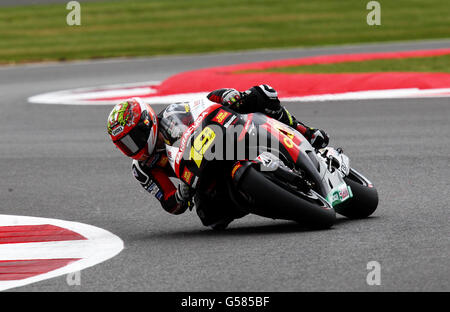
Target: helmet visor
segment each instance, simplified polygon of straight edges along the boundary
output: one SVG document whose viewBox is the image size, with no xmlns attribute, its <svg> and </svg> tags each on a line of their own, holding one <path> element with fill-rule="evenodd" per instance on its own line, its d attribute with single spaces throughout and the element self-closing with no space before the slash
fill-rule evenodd
<svg viewBox="0 0 450 312">
<path fill-rule="evenodd" d="M 120 139 L 114 142 L 119 149 L 127 156 L 131 157 L 137 154 L 146 146 L 149 135 L 150 134 L 151 124 L 148 125 L 141 121 L 137 126 L 132 129 L 129 133 Z"/>
<path fill-rule="evenodd" d="M 129 134 L 119 140 L 115 141 L 117 147 L 127 156 L 132 156 L 136 154 L 137 154 L 140 149 L 137 145 L 133 140 Z"/>
</svg>

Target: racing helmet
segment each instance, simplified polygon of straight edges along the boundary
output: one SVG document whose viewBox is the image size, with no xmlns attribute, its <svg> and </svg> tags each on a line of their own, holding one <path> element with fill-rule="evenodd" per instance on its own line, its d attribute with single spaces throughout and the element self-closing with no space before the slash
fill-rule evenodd
<svg viewBox="0 0 450 312">
<path fill-rule="evenodd" d="M 132 98 L 115 105 L 108 117 L 107 126 L 107 131 L 116 147 L 127 156 L 137 160 L 143 160 L 153 154 L 156 146 L 158 135 L 158 123 L 157 116 L 151 106 L 143 101 L 139 98 Z"/>
</svg>

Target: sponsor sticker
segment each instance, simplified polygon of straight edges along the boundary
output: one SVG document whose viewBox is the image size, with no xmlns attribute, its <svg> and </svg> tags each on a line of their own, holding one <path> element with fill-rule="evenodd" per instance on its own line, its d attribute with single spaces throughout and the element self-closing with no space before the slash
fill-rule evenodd
<svg viewBox="0 0 450 312">
<path fill-rule="evenodd" d="M 112 132 L 111 132 L 113 136 L 117 136 L 118 134 L 122 133 L 124 129 L 122 125 L 121 127 L 119 124 L 119 126 L 112 130 Z"/>
<path fill-rule="evenodd" d="M 194 180 L 191 186 L 191 187 L 195 189 L 197 185 L 198 180 L 198 176 L 196 176 L 195 175 Z"/>
<path fill-rule="evenodd" d="M 220 109 L 218 113 L 216 115 L 212 120 L 214 122 L 216 122 L 222 125 L 223 125 L 224 121 L 231 115 L 231 113 L 226 111 L 222 109 Z"/>
<path fill-rule="evenodd" d="M 333 206 L 337 204 L 341 203 L 350 198 L 353 196 L 351 192 L 351 190 L 346 184 L 342 184 L 332 190 L 327 198 L 327 199 Z"/>
<path fill-rule="evenodd" d="M 182 179 L 189 185 L 190 185 L 193 177 L 193 173 L 186 167 L 185 167 L 182 174 Z"/>
<path fill-rule="evenodd" d="M 231 172 L 231 177 L 234 178 L 235 174 L 238 169 L 242 167 L 242 165 L 243 164 L 239 163 L 237 164 L 236 164 L 233 168 Z"/>
<path fill-rule="evenodd" d="M 235 116 L 237 115 L 233 115 L 223 126 L 226 128 L 228 128 L 233 122 L 237 117 Z"/>
<path fill-rule="evenodd" d="M 161 200 L 162 196 L 163 198 L 163 193 L 160 191 L 158 191 L 155 196 L 158 200 Z"/>
<path fill-rule="evenodd" d="M 149 187 L 148 186 L 147 190 L 151 195 L 156 196 L 156 195 L 159 191 L 160 190 L 158 186 L 157 187 L 156 183 L 151 183 Z"/>
</svg>

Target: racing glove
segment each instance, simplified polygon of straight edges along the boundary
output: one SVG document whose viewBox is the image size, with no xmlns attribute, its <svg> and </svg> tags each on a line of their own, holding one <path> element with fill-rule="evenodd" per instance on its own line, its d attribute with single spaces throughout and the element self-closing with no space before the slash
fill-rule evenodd
<svg viewBox="0 0 450 312">
<path fill-rule="evenodd" d="M 181 183 L 177 186 L 177 190 L 175 194 L 175 198 L 178 204 L 182 207 L 186 209 L 189 208 L 191 211 L 194 205 L 194 204 L 192 200 L 193 193 L 193 189 L 191 188 L 187 185 L 183 183 Z"/>
<path fill-rule="evenodd" d="M 222 104 L 231 108 L 231 109 L 235 108 L 239 108 L 242 102 L 242 96 L 241 92 L 240 92 L 235 89 L 230 89 L 226 91 L 225 91 L 223 95 L 222 96 Z"/>
<path fill-rule="evenodd" d="M 310 142 L 313 147 L 317 149 L 323 148 L 327 146 L 329 142 L 329 137 L 327 133 L 323 130 L 321 129 L 317 129 L 311 128 L 309 129 L 311 134 Z"/>
</svg>

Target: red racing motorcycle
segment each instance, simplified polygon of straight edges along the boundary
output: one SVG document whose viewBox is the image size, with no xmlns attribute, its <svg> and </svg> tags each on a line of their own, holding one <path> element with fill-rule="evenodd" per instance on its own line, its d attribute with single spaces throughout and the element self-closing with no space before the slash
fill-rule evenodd
<svg viewBox="0 0 450 312">
<path fill-rule="evenodd" d="M 335 222 L 337 213 L 350 218 L 364 218 L 369 216 L 376 210 L 378 203 L 377 190 L 369 180 L 349 165 L 349 159 L 342 150 L 329 147 L 319 150 L 314 149 L 304 136 L 296 130 L 261 113 L 239 114 L 223 106 L 204 98 L 195 101 L 173 104 L 166 109 L 163 120 L 170 123 L 171 134 L 175 139 L 166 144 L 168 159 L 178 178 L 195 190 L 195 201 L 205 200 L 222 209 L 236 209 L 244 215 L 249 213 L 273 219 L 293 220 L 311 228 L 320 229 L 331 227 Z"/>
</svg>

